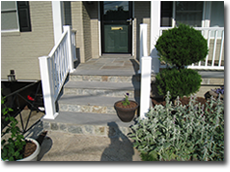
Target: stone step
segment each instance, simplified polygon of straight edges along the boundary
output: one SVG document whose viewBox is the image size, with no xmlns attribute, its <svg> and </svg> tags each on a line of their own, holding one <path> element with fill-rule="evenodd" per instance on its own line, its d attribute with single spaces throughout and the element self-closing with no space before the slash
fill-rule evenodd
<svg viewBox="0 0 230 172">
<path fill-rule="evenodd" d="M 140 83 L 137 82 L 133 83 L 112 83 L 108 82 L 90 81 L 92 82 L 86 81 L 70 81 L 65 85 L 64 90 L 64 94 L 83 95 L 92 95 L 90 96 L 97 95 L 109 97 L 124 97 L 125 94 L 129 92 L 130 98 L 139 97 L 140 97 Z"/>
<path fill-rule="evenodd" d="M 114 108 L 114 103 L 120 100 L 122 100 L 121 98 L 113 97 L 106 97 L 99 95 L 89 96 L 91 95 L 80 95 L 64 94 L 60 99 L 58 102 L 58 106 L 59 111 L 78 112 L 94 113 L 111 114 L 116 114 L 116 112 Z M 130 98 L 130 100 L 134 100 L 133 98 Z M 139 104 L 139 100 L 136 100 L 138 102 Z"/>
<path fill-rule="evenodd" d="M 69 76 L 69 80 L 72 81 L 91 81 L 104 82 L 121 83 L 128 83 L 139 82 L 140 80 L 140 76 L 139 74 L 135 74 L 129 73 L 131 74 L 122 75 L 114 73 L 110 73 L 110 72 L 103 73 L 95 71 L 94 74 L 91 70 L 90 72 L 80 73 L 71 73 Z"/>
<path fill-rule="evenodd" d="M 130 132 L 130 128 L 129 127 L 134 124 L 134 121 L 128 122 L 122 122 L 117 115 L 111 114 L 96 114 L 92 113 L 70 112 L 66 112 L 60 111 L 59 114 L 54 120 L 42 119 L 42 123 L 43 127 L 45 130 L 56 131 L 86 135 L 103 136 L 113 137 L 117 136 L 123 137 L 121 136 Z"/>
</svg>

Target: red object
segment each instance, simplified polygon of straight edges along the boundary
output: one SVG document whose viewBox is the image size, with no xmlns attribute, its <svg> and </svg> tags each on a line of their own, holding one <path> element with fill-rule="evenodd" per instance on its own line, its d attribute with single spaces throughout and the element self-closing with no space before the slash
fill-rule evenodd
<svg viewBox="0 0 230 172">
<path fill-rule="evenodd" d="M 34 101 L 34 98 L 33 98 L 29 95 L 27 96 L 28 100 L 33 101 Z"/>
</svg>

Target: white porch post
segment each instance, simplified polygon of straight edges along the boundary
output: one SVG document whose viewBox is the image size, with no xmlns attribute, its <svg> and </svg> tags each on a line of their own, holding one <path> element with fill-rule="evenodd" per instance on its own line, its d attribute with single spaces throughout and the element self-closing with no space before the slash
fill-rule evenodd
<svg viewBox="0 0 230 172">
<path fill-rule="evenodd" d="M 147 24 L 140 24 L 140 55 L 139 53 L 140 61 L 140 66 L 139 64 L 140 69 L 139 69 L 138 73 L 141 73 L 141 69 L 142 65 L 141 66 L 142 60 L 140 59 L 144 56 L 148 56 L 147 51 Z"/>
<path fill-rule="evenodd" d="M 141 88 L 140 107 L 140 118 L 144 119 L 145 117 L 146 119 L 146 113 L 148 113 L 150 106 L 150 101 L 151 81 L 151 59 L 153 59 L 149 56 L 145 57 L 142 57 L 141 60 L 142 61 L 141 64 L 142 65 L 141 70 Z"/>
<path fill-rule="evenodd" d="M 47 119 L 55 119 L 55 117 L 59 114 L 56 112 L 54 95 L 54 91 L 52 83 L 53 80 L 52 75 L 49 69 L 50 64 L 48 63 L 50 62 L 48 56 L 41 56 L 43 57 L 39 57 L 39 62 L 40 70 L 42 85 L 43 97 L 45 109 L 45 116 L 42 118 Z"/>
<path fill-rule="evenodd" d="M 63 26 L 64 31 L 67 31 L 67 35 L 68 49 L 68 56 L 69 54 L 68 58 L 70 59 L 68 59 L 69 65 L 69 69 L 71 73 L 74 69 L 73 61 L 72 46 L 71 35 L 71 31 L 70 26 Z"/>
<path fill-rule="evenodd" d="M 63 32 L 63 4 L 62 6 L 63 2 L 61 1 L 52 1 L 52 7 L 53 21 L 54 37 L 55 45 L 58 42 L 61 37 L 61 36 Z"/>
<path fill-rule="evenodd" d="M 157 51 L 155 47 L 156 42 L 159 36 L 160 23 L 161 15 L 161 2 L 159 1 L 151 1 L 151 31 L 150 36 L 151 34 L 150 43 L 150 48 L 152 60 L 152 69 L 154 73 L 158 73 L 159 71 L 160 66 L 160 62 L 158 58 Z"/>
</svg>

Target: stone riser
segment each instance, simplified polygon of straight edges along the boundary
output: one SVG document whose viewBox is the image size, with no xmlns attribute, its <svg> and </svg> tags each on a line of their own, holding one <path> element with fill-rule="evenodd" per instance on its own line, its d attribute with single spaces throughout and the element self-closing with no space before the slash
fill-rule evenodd
<svg viewBox="0 0 230 172">
<path fill-rule="evenodd" d="M 72 133 L 82 135 L 100 136 L 113 137 L 122 137 L 125 135 L 126 135 L 131 132 L 130 128 L 128 127 L 123 127 L 119 126 L 119 131 L 116 126 L 114 128 L 110 126 L 92 125 L 86 125 L 73 124 L 56 122 L 46 121 L 42 121 L 43 128 L 46 130 L 51 131 L 57 131 L 65 133 Z"/>
<path fill-rule="evenodd" d="M 139 82 L 140 80 L 139 76 L 102 76 L 86 75 L 88 76 L 82 75 L 70 75 L 70 81 L 94 81 L 105 82 L 122 83 L 126 83 Z"/>
<path fill-rule="evenodd" d="M 114 90 L 106 90 L 102 89 L 104 90 L 87 89 L 70 88 L 64 88 L 64 94 L 82 95 L 91 95 L 91 96 L 95 95 L 99 95 L 107 97 L 121 97 L 123 98 L 126 93 L 129 93 L 129 97 L 132 98 L 136 97 L 140 97 L 140 91 L 138 90 L 133 91 L 127 90 L 118 90 L 120 91 Z"/>
<path fill-rule="evenodd" d="M 81 105 L 65 104 L 59 104 L 59 110 L 61 111 L 74 112 L 91 113 L 108 114 L 116 114 L 116 112 L 113 106 L 104 106 L 88 105 Z"/>
</svg>

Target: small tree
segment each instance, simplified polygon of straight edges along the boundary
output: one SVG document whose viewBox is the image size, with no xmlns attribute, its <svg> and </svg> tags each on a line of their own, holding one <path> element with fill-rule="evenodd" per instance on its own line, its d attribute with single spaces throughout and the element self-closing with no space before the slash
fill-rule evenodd
<svg viewBox="0 0 230 172">
<path fill-rule="evenodd" d="M 156 77 L 156 82 L 158 90 L 160 95 L 166 95 L 168 90 L 172 94 L 172 98 L 176 98 L 177 96 L 181 97 L 185 95 L 188 96 L 193 93 L 199 90 L 201 83 L 201 76 L 196 72 L 190 69 L 185 69 L 185 66 L 190 65 L 193 63 L 198 62 L 205 59 L 208 52 L 207 42 L 204 38 L 200 32 L 189 26 L 184 24 L 180 24 L 179 26 L 168 30 L 163 32 L 163 33 L 159 38 L 155 46 L 159 53 L 161 61 L 164 61 L 172 67 L 172 69 L 168 68 L 159 73 Z"/>
<path fill-rule="evenodd" d="M 181 69 L 179 70 L 175 68 L 170 69 L 170 68 L 166 69 L 163 69 L 156 77 L 156 84 L 158 89 L 158 93 L 161 95 L 166 95 L 168 91 L 170 92 L 173 100 L 176 99 L 177 96 L 181 97 L 186 96 L 190 96 L 190 94 L 192 94 L 198 91 L 202 80 L 200 75 L 199 75 L 197 71 L 190 69 Z"/>
<path fill-rule="evenodd" d="M 173 66 L 175 66 L 179 69 L 191 64 L 199 61 L 204 60 L 208 52 L 207 42 L 202 35 L 201 32 L 189 26 L 184 24 L 181 24 L 177 27 L 164 31 L 157 41 L 156 45 L 155 46 L 160 56 L 160 61 L 164 61 Z"/>
</svg>

